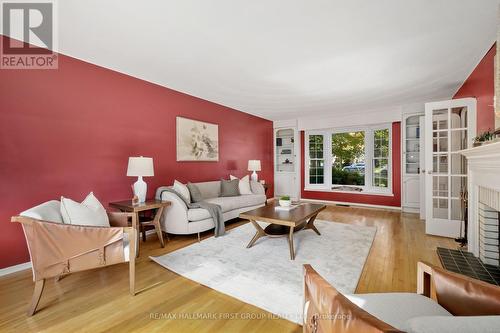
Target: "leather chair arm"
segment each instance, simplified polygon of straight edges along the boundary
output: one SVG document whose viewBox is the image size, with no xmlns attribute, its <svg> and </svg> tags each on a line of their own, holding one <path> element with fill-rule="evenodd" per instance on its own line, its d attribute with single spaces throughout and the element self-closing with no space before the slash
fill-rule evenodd
<svg viewBox="0 0 500 333">
<path fill-rule="evenodd" d="M 304 316 L 303 333 L 324 332 L 355 333 L 362 332 L 372 333 L 373 332 L 402 332 L 373 316 L 350 301 L 325 280 L 309 265 L 304 265 Z"/>
<path fill-rule="evenodd" d="M 439 267 L 420 262 L 418 263 L 418 285 L 417 292 L 434 299 L 449 312 L 456 316 L 473 316 L 500 315 L 500 287 L 475 279 L 459 274 L 445 270 Z"/>
</svg>

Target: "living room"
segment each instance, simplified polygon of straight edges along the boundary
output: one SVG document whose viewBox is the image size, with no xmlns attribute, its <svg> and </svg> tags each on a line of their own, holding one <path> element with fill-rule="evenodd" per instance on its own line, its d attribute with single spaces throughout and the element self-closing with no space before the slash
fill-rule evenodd
<svg viewBox="0 0 500 333">
<path fill-rule="evenodd" d="M 30 1 L 0 1 L 1 20 L 0 71 L 0 195 L 0 332 L 151 332 L 497 332 L 500 325 L 500 103 L 499 29 L 500 1 L 293 1 L 272 0 L 265 3 L 182 1 L 131 2 L 34 0 Z"/>
</svg>

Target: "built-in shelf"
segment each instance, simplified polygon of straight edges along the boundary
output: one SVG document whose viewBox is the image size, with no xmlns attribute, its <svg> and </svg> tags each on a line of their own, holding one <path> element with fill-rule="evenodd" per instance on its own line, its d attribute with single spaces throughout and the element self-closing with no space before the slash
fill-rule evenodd
<svg viewBox="0 0 500 333">
<path fill-rule="evenodd" d="M 275 162 L 275 167 L 277 172 L 287 172 L 294 171 L 295 154 L 294 147 L 294 134 L 293 130 L 289 129 L 285 129 L 281 130 L 276 130 L 276 143 L 275 155 L 276 153 Z M 289 161 L 291 163 L 285 163 L 285 159 Z M 280 145 L 277 145 L 279 141 Z M 283 153 L 284 150 L 287 153 Z"/>
</svg>

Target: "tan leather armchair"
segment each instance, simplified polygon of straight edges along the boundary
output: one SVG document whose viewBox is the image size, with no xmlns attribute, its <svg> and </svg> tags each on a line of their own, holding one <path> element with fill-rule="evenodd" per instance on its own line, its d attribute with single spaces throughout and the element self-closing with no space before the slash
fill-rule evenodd
<svg viewBox="0 0 500 333">
<path fill-rule="evenodd" d="M 347 333 L 368 332 L 405 332 L 390 324 L 354 303 L 347 297 L 339 292 L 325 280 L 309 265 L 304 265 L 304 319 L 303 332 L 343 332 Z M 405 293 L 410 296 L 424 298 L 424 302 L 434 301 L 439 307 L 444 309 L 449 317 L 437 316 L 434 318 L 458 318 L 456 316 L 479 316 L 484 316 L 489 319 L 494 318 L 498 322 L 498 317 L 489 316 L 500 316 L 500 287 L 445 270 L 419 261 L 418 265 L 417 288 L 417 294 Z M 376 298 L 378 294 L 365 294 L 372 295 L 371 299 Z M 391 311 L 399 311 L 392 305 Z"/>
<path fill-rule="evenodd" d="M 136 230 L 128 226 L 128 219 L 136 218 L 134 214 L 112 212 L 108 214 L 111 227 L 104 227 L 73 225 L 25 216 L 13 216 L 10 221 L 21 223 L 24 231 L 30 255 L 35 286 L 31 304 L 28 311 L 29 317 L 35 313 L 44 288 L 46 279 L 51 278 L 59 279 L 64 275 L 76 272 L 125 262 L 129 262 L 129 280 L 130 294 L 135 296 L 135 260 L 137 244 Z M 31 209 L 34 211 L 41 206 L 41 211 L 47 213 L 47 207 L 55 211 L 52 206 L 57 205 L 57 201 L 51 201 Z M 27 215 L 42 217 L 45 215 L 36 213 Z M 55 212 L 51 212 L 45 216 L 54 216 Z"/>
</svg>

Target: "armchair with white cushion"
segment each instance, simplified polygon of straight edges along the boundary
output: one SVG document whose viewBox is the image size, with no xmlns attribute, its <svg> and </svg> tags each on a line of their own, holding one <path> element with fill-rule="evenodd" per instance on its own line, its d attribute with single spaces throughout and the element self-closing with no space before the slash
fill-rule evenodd
<svg viewBox="0 0 500 333">
<path fill-rule="evenodd" d="M 500 332 L 500 287 L 445 270 L 419 261 L 418 266 L 417 293 L 380 293 L 343 295 L 324 279 L 309 265 L 304 265 L 304 316 L 303 331 L 308 333 L 319 332 L 353 333 L 362 332 L 452 333 L 487 333 Z"/>
<path fill-rule="evenodd" d="M 132 227 L 128 227 L 128 220 L 135 218 L 135 214 L 114 212 L 107 212 L 110 226 L 95 226 L 92 220 L 88 225 L 65 224 L 61 212 L 61 202 L 52 200 L 27 210 L 11 218 L 12 222 L 21 223 L 23 228 L 31 260 L 33 277 L 35 286 L 31 304 L 28 311 L 29 316 L 33 315 L 36 311 L 47 279 L 54 278 L 58 279 L 64 275 L 72 273 L 111 265 L 120 263 L 129 262 L 129 286 L 131 295 L 135 295 L 135 261 L 137 241 L 136 232 Z"/>
</svg>

